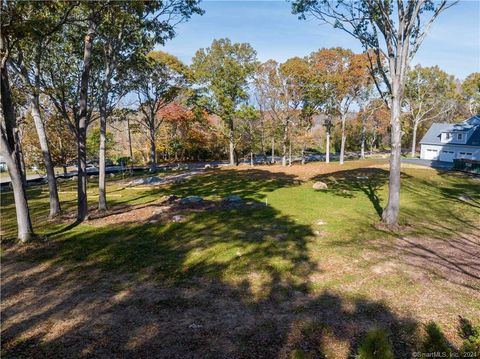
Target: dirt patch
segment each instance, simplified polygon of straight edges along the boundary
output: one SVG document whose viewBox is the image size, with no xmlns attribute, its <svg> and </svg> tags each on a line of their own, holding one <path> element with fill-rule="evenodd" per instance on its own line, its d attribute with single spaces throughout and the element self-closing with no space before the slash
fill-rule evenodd
<svg viewBox="0 0 480 359">
<path fill-rule="evenodd" d="M 413 269 L 418 272 L 425 271 L 434 276 L 442 278 L 448 281 L 471 289 L 475 291 L 480 291 L 480 238 L 472 235 L 457 235 L 459 236 L 448 238 L 440 238 L 406 237 L 396 240 L 394 249 L 401 257 L 402 261 Z"/>
<path fill-rule="evenodd" d="M 217 201 L 198 199 L 200 200 L 189 200 L 189 197 L 185 198 L 181 198 L 174 196 L 165 196 L 156 201 L 146 204 L 132 205 L 128 205 L 113 207 L 106 213 L 96 211 L 92 211 L 89 216 L 88 224 L 95 226 L 101 226 L 121 224 L 146 223 L 159 223 L 178 222 L 183 221 L 184 216 L 194 213 L 232 208 L 247 207 L 253 207 L 259 204 L 248 201 L 229 202 L 224 200 Z"/>
</svg>

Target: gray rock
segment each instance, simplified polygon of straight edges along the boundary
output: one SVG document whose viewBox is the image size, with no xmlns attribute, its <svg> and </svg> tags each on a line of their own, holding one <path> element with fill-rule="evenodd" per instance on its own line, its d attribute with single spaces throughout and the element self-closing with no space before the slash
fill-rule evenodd
<svg viewBox="0 0 480 359">
<path fill-rule="evenodd" d="M 318 190 L 328 189 L 328 187 L 326 183 L 319 181 L 318 181 L 313 184 L 313 189 Z"/>
<path fill-rule="evenodd" d="M 172 222 L 178 223 L 179 222 L 183 221 L 184 217 L 185 216 L 178 215 L 176 215 L 172 217 Z"/>
<path fill-rule="evenodd" d="M 186 204 L 199 203 L 203 201 L 203 198 L 199 196 L 187 196 L 189 197 L 182 198 L 180 201 L 181 204 Z"/>
<path fill-rule="evenodd" d="M 94 179 L 97 177 L 95 175 L 91 175 L 90 177 L 89 175 L 90 179 Z"/>
<path fill-rule="evenodd" d="M 230 203 L 239 203 L 243 202 L 243 200 L 240 196 L 236 195 L 230 195 L 222 199 L 223 202 Z"/>
<path fill-rule="evenodd" d="M 463 201 L 473 201 L 474 199 L 472 197 L 465 195 L 460 195 L 458 198 Z"/>
<path fill-rule="evenodd" d="M 163 182 L 163 179 L 161 177 L 155 176 L 151 176 L 149 177 L 136 179 L 130 182 L 129 185 L 130 186 L 141 185 L 150 185 L 159 183 Z"/>
<path fill-rule="evenodd" d="M 169 195 L 164 197 L 164 202 L 171 203 L 175 202 L 178 198 L 176 195 Z"/>
<path fill-rule="evenodd" d="M 71 179 L 73 181 L 77 181 L 78 180 L 78 176 L 72 176 Z"/>
<path fill-rule="evenodd" d="M 114 173 L 110 173 L 109 175 L 111 178 L 115 177 L 115 174 Z"/>
<path fill-rule="evenodd" d="M 213 167 L 209 164 L 206 164 L 204 167 L 204 169 L 210 169 Z"/>
</svg>

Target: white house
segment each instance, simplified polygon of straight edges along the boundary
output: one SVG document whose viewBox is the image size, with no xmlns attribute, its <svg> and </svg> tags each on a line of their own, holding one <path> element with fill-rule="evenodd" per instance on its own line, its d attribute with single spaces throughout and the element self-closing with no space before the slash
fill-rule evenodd
<svg viewBox="0 0 480 359">
<path fill-rule="evenodd" d="M 420 142 L 421 146 L 421 159 L 436 160 L 451 162 L 455 159 L 466 158 L 464 159 L 480 160 L 480 115 L 477 115 L 467 120 L 457 124 L 441 123 L 433 123 L 430 128 Z"/>
</svg>

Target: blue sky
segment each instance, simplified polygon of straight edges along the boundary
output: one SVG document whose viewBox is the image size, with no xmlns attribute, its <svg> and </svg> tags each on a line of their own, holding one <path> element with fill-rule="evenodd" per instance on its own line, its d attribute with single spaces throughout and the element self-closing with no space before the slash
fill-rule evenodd
<svg viewBox="0 0 480 359">
<path fill-rule="evenodd" d="M 194 16 L 189 22 L 178 25 L 177 36 L 166 44 L 163 50 L 178 56 L 182 61 L 189 63 L 198 48 L 208 47 L 215 38 L 227 37 L 236 42 L 248 42 L 256 49 L 259 60 L 263 61 L 271 58 L 281 62 L 293 56 L 304 56 L 319 48 L 340 46 L 361 52 L 358 42 L 340 30 L 332 28 L 328 25 L 320 25 L 317 20 L 299 20 L 290 11 L 290 4 L 283 1 L 204 1 L 200 4 L 206 13 L 202 16 Z M 427 66 L 437 65 L 449 73 L 463 80 L 469 73 L 480 71 L 480 0 L 462 0 L 460 3 L 443 13 L 434 24 L 429 35 L 418 52 L 414 62 Z"/>
</svg>

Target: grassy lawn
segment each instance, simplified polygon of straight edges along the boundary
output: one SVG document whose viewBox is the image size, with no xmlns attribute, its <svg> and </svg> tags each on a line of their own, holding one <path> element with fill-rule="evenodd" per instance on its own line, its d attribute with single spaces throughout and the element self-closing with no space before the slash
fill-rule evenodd
<svg viewBox="0 0 480 359">
<path fill-rule="evenodd" d="M 11 193 L 2 193 L 2 343 L 4 357 L 40 357 L 291 358 L 347 358 L 356 355 L 360 338 L 372 327 L 382 328 L 389 334 L 397 358 L 410 358 L 428 321 L 436 321 L 451 345 L 459 345 L 458 324 L 459 315 L 480 325 L 480 181 L 465 175 L 406 165 L 402 170 L 401 227 L 392 232 L 378 224 L 387 197 L 388 169 L 385 161 L 350 161 L 344 165 L 319 163 L 284 168 L 277 166 L 211 170 L 182 181 L 167 185 L 127 187 L 129 179 L 109 178 L 108 197 L 112 212 L 108 217 L 94 217 L 80 226 L 72 224 L 75 208 L 75 182 L 67 181 L 60 184 L 60 195 L 65 215 L 55 222 L 47 222 L 48 196 L 47 187 L 31 187 L 28 192 L 34 224 L 40 240 L 22 247 L 14 245 L 15 221 L 13 199 Z M 211 207 L 179 207 L 174 210 L 183 219 L 174 222 L 161 198 L 168 195 L 183 197 L 195 195 L 211 201 Z M 244 206 L 220 206 L 215 204 L 229 194 L 244 198 Z M 94 207 L 97 193 L 96 182 L 89 183 L 89 200 Z M 327 183 L 329 190 L 316 191 L 311 187 L 316 180 Z"/>
</svg>

